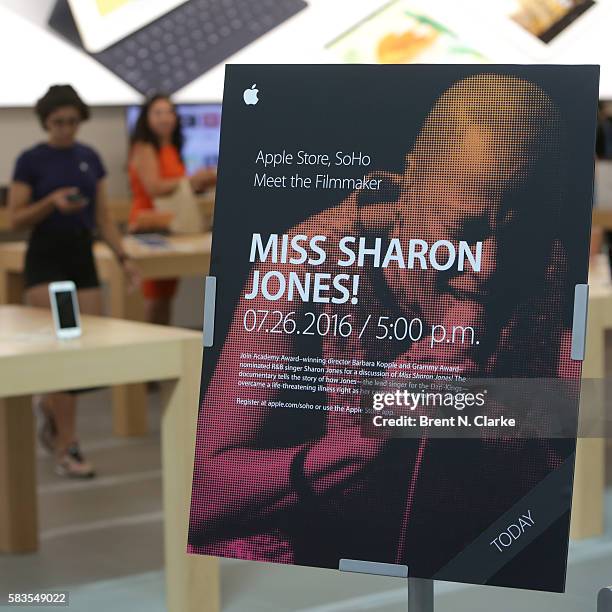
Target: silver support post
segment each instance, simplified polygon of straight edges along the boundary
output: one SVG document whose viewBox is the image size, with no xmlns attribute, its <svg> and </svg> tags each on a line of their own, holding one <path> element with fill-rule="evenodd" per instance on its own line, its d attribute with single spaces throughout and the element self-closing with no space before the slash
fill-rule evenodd
<svg viewBox="0 0 612 612">
<path fill-rule="evenodd" d="M 434 612 L 434 581 L 425 579 L 408 578 L 408 612 Z"/>
<path fill-rule="evenodd" d="M 434 612 L 434 581 L 430 579 L 408 578 L 409 573 L 407 565 L 381 563 L 349 559 L 339 559 L 339 571 L 361 573 L 373 575 L 388 576 L 403 578 L 407 580 L 408 592 L 408 612 Z"/>
</svg>

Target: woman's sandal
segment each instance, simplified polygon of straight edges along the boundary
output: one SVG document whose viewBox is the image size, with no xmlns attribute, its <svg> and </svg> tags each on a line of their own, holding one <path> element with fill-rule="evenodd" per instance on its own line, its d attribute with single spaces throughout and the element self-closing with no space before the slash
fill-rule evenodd
<svg viewBox="0 0 612 612">
<path fill-rule="evenodd" d="M 94 467 L 84 459 L 79 448 L 78 444 L 74 444 L 66 450 L 66 451 L 58 461 L 56 465 L 56 473 L 61 476 L 70 478 L 85 479 L 93 478 L 95 475 Z"/>
</svg>

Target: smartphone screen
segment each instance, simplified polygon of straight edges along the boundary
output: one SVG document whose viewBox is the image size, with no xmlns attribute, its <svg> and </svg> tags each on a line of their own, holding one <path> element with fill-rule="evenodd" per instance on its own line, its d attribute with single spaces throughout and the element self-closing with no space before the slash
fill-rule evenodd
<svg viewBox="0 0 612 612">
<path fill-rule="evenodd" d="M 56 302 L 60 329 L 68 329 L 77 327 L 76 319 L 72 294 L 72 291 L 60 291 L 55 293 Z"/>
</svg>

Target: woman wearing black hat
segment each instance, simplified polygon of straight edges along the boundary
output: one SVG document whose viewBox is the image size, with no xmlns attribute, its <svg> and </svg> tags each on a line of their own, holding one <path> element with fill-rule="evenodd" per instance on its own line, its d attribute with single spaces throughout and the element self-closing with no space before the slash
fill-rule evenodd
<svg viewBox="0 0 612 612">
<path fill-rule="evenodd" d="M 95 150 L 77 141 L 76 137 L 80 124 L 91 116 L 89 109 L 70 85 L 55 85 L 37 103 L 35 109 L 43 128 L 47 133 L 47 140 L 23 152 L 17 160 L 9 193 L 8 208 L 11 225 L 16 229 L 31 228 L 25 264 L 26 299 L 32 306 L 49 307 L 48 284 L 54 281 L 71 280 L 76 284 L 81 311 L 90 314 L 101 314 L 101 293 L 92 250 L 94 229 L 108 243 L 132 281 L 136 282 L 135 269 L 123 250 L 121 236 L 108 215 L 104 165 Z M 53 393 L 39 398 L 45 420 L 40 438 L 47 448 L 55 453 L 58 473 L 65 476 L 86 478 L 94 476 L 93 466 L 82 458 L 75 431 L 76 395 L 68 393 Z"/>
</svg>

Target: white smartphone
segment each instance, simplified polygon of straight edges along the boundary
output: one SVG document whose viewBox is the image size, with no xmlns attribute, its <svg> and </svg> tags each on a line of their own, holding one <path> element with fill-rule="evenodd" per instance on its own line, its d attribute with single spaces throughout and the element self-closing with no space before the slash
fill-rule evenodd
<svg viewBox="0 0 612 612">
<path fill-rule="evenodd" d="M 81 333 L 80 317 L 76 287 L 73 281 L 61 281 L 49 283 L 49 294 L 57 338 L 63 339 L 79 337 Z"/>
</svg>

